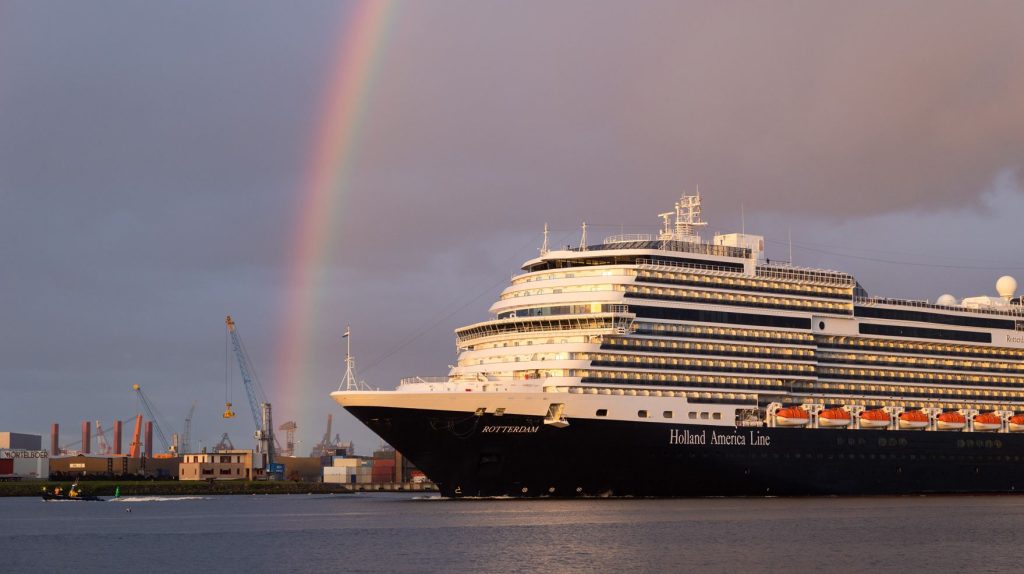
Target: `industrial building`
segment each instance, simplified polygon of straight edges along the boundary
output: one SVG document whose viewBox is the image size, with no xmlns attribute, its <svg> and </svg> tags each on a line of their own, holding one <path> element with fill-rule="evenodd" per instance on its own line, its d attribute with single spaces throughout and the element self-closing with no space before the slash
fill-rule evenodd
<svg viewBox="0 0 1024 574">
<path fill-rule="evenodd" d="M 42 436 L 9 432 L 0 432 L 0 480 L 6 481 L 17 480 L 45 480 L 49 478 L 48 453 L 42 449 Z"/>
<path fill-rule="evenodd" d="M 49 458 L 49 472 L 54 479 L 89 478 L 146 478 L 169 479 L 177 478 L 180 457 L 157 458 L 133 457 L 121 455 L 93 455 L 80 454 L 76 455 L 53 457 Z"/>
<path fill-rule="evenodd" d="M 256 459 L 254 450 L 224 450 L 211 453 L 192 453 L 183 455 L 182 459 L 178 466 L 178 480 L 255 480 L 264 476 L 264 468 L 254 466 Z"/>
</svg>

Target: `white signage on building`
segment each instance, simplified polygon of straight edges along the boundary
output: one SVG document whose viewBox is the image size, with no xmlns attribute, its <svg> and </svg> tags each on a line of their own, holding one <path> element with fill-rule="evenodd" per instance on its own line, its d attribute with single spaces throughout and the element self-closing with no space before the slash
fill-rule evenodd
<svg viewBox="0 0 1024 574">
<path fill-rule="evenodd" d="M 0 459 L 32 458 L 48 458 L 48 452 L 44 450 L 5 449 L 0 449 Z"/>
</svg>

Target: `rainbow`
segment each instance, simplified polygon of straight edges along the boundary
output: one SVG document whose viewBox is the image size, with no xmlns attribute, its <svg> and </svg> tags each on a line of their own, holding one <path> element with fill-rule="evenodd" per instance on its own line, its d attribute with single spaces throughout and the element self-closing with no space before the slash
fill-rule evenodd
<svg viewBox="0 0 1024 574">
<path fill-rule="evenodd" d="M 311 160 L 299 199 L 283 313 L 275 360 L 276 368 L 269 399 L 282 405 L 274 410 L 278 420 L 301 419 L 310 405 L 323 403 L 330 389 L 324 386 L 326 381 L 312 380 L 308 367 L 313 364 L 311 353 L 314 336 L 318 329 L 317 310 L 322 299 L 324 268 L 330 257 L 335 240 L 336 225 L 356 157 L 360 129 L 391 18 L 393 0 L 358 0 L 346 11 L 330 81 L 323 103 L 313 143 Z M 341 324 L 333 325 L 341 336 Z"/>
</svg>

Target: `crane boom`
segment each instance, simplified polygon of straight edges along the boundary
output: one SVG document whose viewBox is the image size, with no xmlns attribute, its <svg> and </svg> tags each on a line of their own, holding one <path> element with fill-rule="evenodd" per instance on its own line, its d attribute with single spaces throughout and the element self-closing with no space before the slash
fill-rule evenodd
<svg viewBox="0 0 1024 574">
<path fill-rule="evenodd" d="M 255 370 L 232 318 L 229 314 L 225 320 L 235 356 L 237 360 L 256 429 L 254 434 L 257 444 L 257 452 L 264 454 L 268 477 L 274 476 L 274 452 L 280 449 L 274 432 L 271 413 L 271 406 L 266 398 L 261 385 L 255 374 Z M 230 412 L 230 403 L 228 403 L 225 418 Z"/>
<path fill-rule="evenodd" d="M 237 331 L 233 320 L 229 314 L 225 321 L 232 343 L 233 350 L 240 368 L 243 384 L 245 388 L 255 426 L 258 430 L 262 428 L 261 404 L 267 402 L 261 385 L 258 380 L 253 378 L 255 371 L 240 336 Z"/>
<path fill-rule="evenodd" d="M 112 451 L 106 440 L 105 432 L 100 421 L 95 421 L 98 448 L 99 454 L 108 454 Z"/>
<path fill-rule="evenodd" d="M 141 452 L 140 436 L 142 423 L 142 417 L 141 413 L 136 415 L 132 441 L 130 445 L 129 454 L 130 458 L 135 458 L 139 456 Z"/>
<path fill-rule="evenodd" d="M 147 415 L 152 422 L 163 445 L 165 451 L 173 452 L 172 445 L 167 439 L 162 429 L 153 407 L 147 397 L 141 389 L 140 385 L 136 384 L 132 388 L 137 394 L 144 409 Z"/>
<path fill-rule="evenodd" d="M 191 452 L 191 446 L 190 442 L 191 432 L 191 427 L 192 419 L 196 405 L 196 402 L 194 401 L 185 419 L 184 429 L 181 446 L 182 446 L 182 452 L 188 453 Z"/>
</svg>

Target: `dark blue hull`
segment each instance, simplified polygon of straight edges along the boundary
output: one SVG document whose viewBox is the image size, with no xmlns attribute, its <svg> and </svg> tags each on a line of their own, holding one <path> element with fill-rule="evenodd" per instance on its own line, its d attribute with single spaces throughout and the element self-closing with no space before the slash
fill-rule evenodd
<svg viewBox="0 0 1024 574">
<path fill-rule="evenodd" d="M 1024 434 L 974 432 L 725 427 L 574 419 L 563 429 L 544 424 L 541 417 L 430 411 L 374 407 L 349 407 L 349 411 L 426 473 L 445 496 L 565 496 L 733 496 L 864 495 L 935 493 L 1008 493 L 1024 487 Z"/>
</svg>

